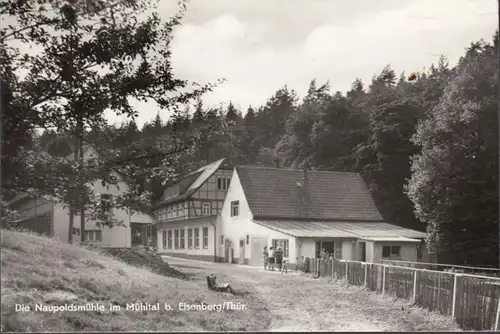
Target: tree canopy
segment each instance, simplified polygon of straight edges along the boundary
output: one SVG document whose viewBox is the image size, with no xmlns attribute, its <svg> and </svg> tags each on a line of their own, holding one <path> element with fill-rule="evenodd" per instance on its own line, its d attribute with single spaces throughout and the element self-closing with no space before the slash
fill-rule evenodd
<svg viewBox="0 0 500 334">
<path fill-rule="evenodd" d="M 407 69 L 409 74 L 397 73 L 388 64 L 367 83 L 356 77 L 347 92 L 333 91 L 328 82 L 320 84 L 312 77 L 306 95 L 300 97 L 292 88 L 285 86 L 272 93 L 264 105 L 242 106 L 233 101 L 221 101 L 218 107 L 204 106 L 203 95 L 222 81 L 200 85 L 175 78 L 170 61 L 173 31 L 180 23 L 186 8 L 181 2 L 178 14 L 166 21 L 152 11 L 158 0 L 76 1 L 43 0 L 35 2 L 2 0 L 0 4 L 0 13 L 9 23 L 0 30 L 0 56 L 2 124 L 2 191 L 5 196 L 28 191 L 38 196 L 49 196 L 77 210 L 82 204 L 91 212 L 97 205 L 92 196 L 92 184 L 96 179 L 110 185 L 124 180 L 131 190 L 116 199 L 116 205 L 133 210 L 144 210 L 160 198 L 165 185 L 181 174 L 224 157 L 234 164 L 255 164 L 298 168 L 306 165 L 317 170 L 357 172 L 362 175 L 384 219 L 390 223 L 427 232 L 428 249 L 437 253 L 439 261 L 482 265 L 498 264 L 498 185 L 497 34 L 493 43 L 482 41 L 472 43 L 458 63 L 453 66 L 443 57 L 426 69 Z M 137 126 L 137 112 L 131 100 L 154 102 L 162 111 L 142 127 Z M 100 154 L 82 163 L 80 159 L 66 159 L 83 144 L 93 146 Z M 129 120 L 118 126 L 108 125 L 106 112 L 129 116 Z M 103 219 L 98 210 L 88 218 Z M 28 45 L 37 48 L 37 53 L 29 52 Z"/>
</svg>

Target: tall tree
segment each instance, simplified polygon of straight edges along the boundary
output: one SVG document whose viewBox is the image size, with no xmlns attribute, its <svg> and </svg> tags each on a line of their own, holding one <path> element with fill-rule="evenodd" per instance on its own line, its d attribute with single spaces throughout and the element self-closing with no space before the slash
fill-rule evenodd
<svg viewBox="0 0 500 334">
<path fill-rule="evenodd" d="M 311 164 L 317 168 L 341 171 L 352 171 L 355 163 L 352 154 L 353 148 L 365 140 L 366 132 L 365 130 L 368 125 L 368 121 L 366 116 L 358 110 L 353 109 L 347 98 L 343 97 L 338 92 L 319 113 L 317 120 L 314 122 L 309 139 L 314 149 L 311 155 Z"/>
<path fill-rule="evenodd" d="M 498 81 L 496 74 L 498 53 L 492 45 L 481 42 L 472 44 L 456 69 L 456 73 L 445 89 L 440 101 L 429 113 L 428 117 L 420 123 L 413 141 L 422 148 L 422 152 L 413 159 L 412 174 L 408 189 L 408 194 L 415 206 L 417 216 L 427 225 L 428 242 L 432 250 L 437 251 L 439 262 L 482 265 L 497 264 L 498 258 L 498 155 L 496 93 Z"/>
<path fill-rule="evenodd" d="M 240 135 L 238 139 L 237 151 L 239 155 L 238 158 L 238 162 L 246 164 L 256 164 L 259 159 L 259 144 L 257 136 L 258 132 L 256 118 L 256 114 L 253 108 L 250 106 L 247 111 L 244 118 L 243 123 L 244 128 Z"/>
<path fill-rule="evenodd" d="M 170 63 L 172 32 L 179 23 L 186 8 L 182 3 L 179 13 L 166 22 L 159 17 L 155 10 L 158 1 L 151 0 L 115 1 L 92 0 L 83 2 L 74 1 L 68 2 L 43 0 L 38 2 L 22 1 L 14 2 L 5 0 L 0 2 L 0 13 L 3 19 L 15 20 L 15 24 L 5 26 L 0 30 L 2 81 L 6 81 L 11 89 L 12 98 L 8 102 L 9 116 L 27 120 L 19 123 L 14 118 L 12 132 L 21 133 L 26 123 L 31 127 L 54 128 L 61 134 L 70 134 L 78 138 L 80 148 L 88 137 L 88 128 L 99 129 L 106 127 L 105 111 L 109 109 L 118 114 L 134 118 L 138 115 L 130 100 L 154 101 L 161 107 L 178 112 L 178 105 L 186 103 L 213 88 L 210 84 L 195 89 L 186 81 L 174 78 Z M 14 163 L 31 166 L 22 177 L 14 178 L 7 186 L 18 191 L 32 191 L 39 195 L 48 195 L 75 209 L 97 208 L 90 186 L 95 179 L 101 179 L 104 184 L 114 184 L 118 182 L 117 173 L 123 178 L 138 171 L 130 167 L 130 161 L 136 161 L 153 156 L 158 157 L 164 166 L 169 166 L 179 152 L 188 149 L 199 136 L 194 133 L 182 144 L 170 138 L 147 148 L 134 146 L 126 148 L 101 150 L 99 157 L 83 162 L 81 151 L 77 162 L 25 150 L 16 156 Z M 136 209 L 147 196 L 140 196 L 137 186 L 122 196 L 117 197 L 116 206 Z M 170 168 L 149 169 L 152 175 L 166 179 L 170 178 Z M 36 45 L 39 52 L 24 51 L 16 45 L 9 44 L 14 37 L 25 46 Z M 95 216 L 90 218 L 113 225 L 107 216 Z M 93 210 L 98 215 L 103 214 L 101 210 Z M 14 73 L 26 73 L 20 77 Z"/>
<path fill-rule="evenodd" d="M 285 127 L 288 119 L 297 109 L 297 95 L 295 91 L 289 89 L 285 86 L 277 91 L 257 113 L 256 121 L 259 131 L 258 137 L 260 142 L 259 144 L 261 147 L 274 148 L 285 132 Z"/>
<path fill-rule="evenodd" d="M 310 139 L 310 135 L 313 125 L 319 120 L 321 112 L 324 112 L 332 98 L 329 90 L 330 88 L 328 82 L 318 88 L 316 85 L 316 80 L 312 80 L 309 87 L 308 92 L 299 108 L 291 114 L 285 127 L 286 132 L 276 146 L 276 150 L 281 160 L 288 166 L 299 166 L 310 159 L 314 154 L 314 146 Z"/>
<path fill-rule="evenodd" d="M 412 204 L 405 193 L 405 187 L 407 180 L 410 176 L 410 157 L 419 152 L 417 147 L 412 144 L 411 139 L 415 132 L 418 120 L 422 118 L 424 113 L 420 106 L 416 105 L 410 101 L 399 101 L 383 105 L 373 110 L 370 116 L 370 135 L 366 145 L 358 151 L 357 160 L 358 166 L 369 186 L 375 201 L 383 217 L 391 223 L 409 228 L 423 230 L 423 225 L 414 217 Z"/>
<path fill-rule="evenodd" d="M 239 123 L 242 118 L 241 113 L 234 105 L 230 100 L 225 116 L 226 120 L 226 121 L 228 125 L 236 125 Z"/>
</svg>

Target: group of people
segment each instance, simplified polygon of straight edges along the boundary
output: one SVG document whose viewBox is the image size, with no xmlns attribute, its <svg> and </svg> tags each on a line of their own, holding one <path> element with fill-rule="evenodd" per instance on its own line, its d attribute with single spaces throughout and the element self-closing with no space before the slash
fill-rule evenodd
<svg viewBox="0 0 500 334">
<path fill-rule="evenodd" d="M 328 253 L 324 248 L 322 249 L 321 250 L 319 256 L 320 259 L 329 260 L 333 259 L 334 258 L 334 254 L 332 253 Z"/>
<path fill-rule="evenodd" d="M 278 267 L 278 270 L 280 270 L 282 274 L 287 272 L 287 265 L 288 259 L 285 255 L 283 250 L 280 246 L 276 248 L 272 246 L 270 247 L 264 246 L 263 252 L 264 262 L 264 269 L 266 270 L 275 271 L 275 263 Z"/>
</svg>

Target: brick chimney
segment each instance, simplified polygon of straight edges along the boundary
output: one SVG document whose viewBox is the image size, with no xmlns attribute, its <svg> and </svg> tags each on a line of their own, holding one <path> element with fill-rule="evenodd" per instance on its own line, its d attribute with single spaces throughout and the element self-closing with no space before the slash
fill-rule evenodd
<svg viewBox="0 0 500 334">
<path fill-rule="evenodd" d="M 303 177 L 300 183 L 301 183 L 300 196 L 302 204 L 302 216 L 308 216 L 310 201 L 308 189 L 309 185 L 309 179 L 308 172 L 309 166 L 307 161 L 306 161 L 303 168 Z"/>
</svg>

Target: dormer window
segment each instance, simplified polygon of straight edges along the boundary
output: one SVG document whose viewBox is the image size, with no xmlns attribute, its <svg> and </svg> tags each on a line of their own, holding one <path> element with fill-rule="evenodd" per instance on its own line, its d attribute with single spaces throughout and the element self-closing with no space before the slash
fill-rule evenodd
<svg viewBox="0 0 500 334">
<path fill-rule="evenodd" d="M 217 180 L 217 189 L 220 190 L 227 190 L 229 187 L 230 182 L 230 178 L 226 177 L 218 177 Z"/>
</svg>

